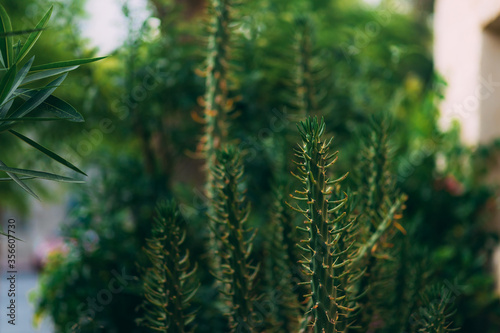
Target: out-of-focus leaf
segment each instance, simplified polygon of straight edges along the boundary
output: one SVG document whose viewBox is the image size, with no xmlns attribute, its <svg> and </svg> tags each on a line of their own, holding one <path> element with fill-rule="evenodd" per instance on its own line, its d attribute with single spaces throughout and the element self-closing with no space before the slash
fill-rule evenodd
<svg viewBox="0 0 500 333">
<path fill-rule="evenodd" d="M 50 7 L 50 8 L 44 16 L 40 21 L 35 28 L 35 30 L 39 30 L 31 33 L 28 37 L 22 48 L 19 53 L 16 60 L 16 63 L 20 62 L 28 53 L 34 45 L 40 36 L 48 21 L 50 17 L 53 10 L 53 6 Z"/>
<path fill-rule="evenodd" d="M 20 118 L 12 118 L 0 119 L 0 123 L 5 122 L 9 122 L 28 121 L 50 121 L 67 120 L 71 121 L 71 118 L 55 117 L 24 117 Z"/>
<path fill-rule="evenodd" d="M 42 103 L 37 107 L 37 111 L 44 111 L 52 114 L 56 116 L 60 119 L 69 121 L 74 122 L 83 122 L 84 120 L 83 116 L 72 106 L 68 103 L 63 100 L 51 95 Z M 18 95 L 22 98 L 27 99 L 33 97 L 36 93 L 36 91 L 25 90 L 22 94 Z M 37 119 L 36 117 L 31 119 Z"/>
<path fill-rule="evenodd" d="M 13 64 L 13 45 L 12 36 L 6 36 L 4 37 L 0 37 L 0 51 L 2 55 L 2 59 L 5 67 L 8 68 Z M 12 32 L 12 28 L 10 19 L 4 7 L 0 4 L 0 34 L 7 34 Z"/>
<path fill-rule="evenodd" d="M 12 181 L 12 178 L 8 177 L 10 178 L 0 178 L 0 182 L 8 182 Z M 35 177 L 30 177 L 22 176 L 24 177 L 19 177 L 20 180 L 26 180 L 35 179 Z"/>
<path fill-rule="evenodd" d="M 0 33 L 0 38 L 3 37 L 17 36 L 29 34 L 35 32 L 42 31 L 45 29 L 28 29 L 26 30 L 19 30 L 6 33 Z"/>
<path fill-rule="evenodd" d="M 67 75 L 67 73 L 62 76 L 49 83 L 46 87 L 38 91 L 15 111 L 11 115 L 12 118 L 20 118 L 24 116 L 32 111 L 47 99 L 59 85 L 63 82 Z M 4 123 L 0 125 L 0 132 L 4 131 L 12 126 L 12 123 Z"/>
<path fill-rule="evenodd" d="M 16 66 L 12 66 L 4 76 L 0 82 L 0 105 L 4 105 L 7 101 L 6 102 L 7 97 L 16 77 L 17 70 Z M 0 116 L 4 116 L 6 115 L 1 114 Z"/>
<path fill-rule="evenodd" d="M 5 97 L 5 101 L 7 102 L 11 96 L 13 92 L 17 89 L 26 76 L 29 71 L 34 60 L 34 55 L 17 73 L 10 88 L 9 89 L 6 96 Z M 17 68 L 17 65 L 16 65 L 11 68 Z"/>
<path fill-rule="evenodd" d="M 58 175 L 50 173 L 39 171 L 23 169 L 13 168 L 5 166 L 0 165 L 0 171 L 17 174 L 43 179 L 62 182 L 73 183 L 83 183 L 85 182 L 72 178 Z"/>
<path fill-rule="evenodd" d="M 10 172 L 6 172 L 8 176 L 22 188 L 28 193 L 34 197 L 38 200 L 39 200 L 39 197 L 15 174 Z M 7 167 L 1 160 L 0 162 L 0 167 Z"/>
<path fill-rule="evenodd" d="M 31 74 L 26 77 L 22 83 L 22 85 L 24 85 L 32 82 L 38 80 L 61 74 L 71 71 L 78 68 L 80 66 L 72 66 L 68 67 L 64 67 L 60 68 L 41 71 L 34 74 Z"/>
<path fill-rule="evenodd" d="M 81 59 L 65 61 L 58 62 L 41 65 L 36 66 L 32 67 L 32 68 L 31 72 L 42 71 L 42 70 L 53 69 L 68 67 L 89 63 L 101 60 L 107 58 L 105 57 L 96 57 L 98 58 L 93 58 Z"/>
<path fill-rule="evenodd" d="M 87 176 L 85 173 L 65 159 L 53 152 L 41 145 L 27 137 L 16 131 L 12 130 L 9 131 L 9 132 L 41 152 L 63 165 L 77 172 L 86 176 Z"/>
</svg>

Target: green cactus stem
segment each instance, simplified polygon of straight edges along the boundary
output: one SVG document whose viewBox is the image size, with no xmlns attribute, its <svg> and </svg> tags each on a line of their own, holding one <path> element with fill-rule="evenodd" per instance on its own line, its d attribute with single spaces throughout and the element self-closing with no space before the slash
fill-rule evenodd
<svg viewBox="0 0 500 333">
<path fill-rule="evenodd" d="M 305 185 L 303 191 L 295 191 L 299 196 L 291 196 L 306 205 L 291 208 L 302 213 L 306 219 L 304 228 L 298 228 L 308 236 L 299 245 L 306 253 L 306 257 L 302 262 L 310 279 L 312 306 L 309 311 L 314 315 L 312 324 L 315 333 L 330 333 L 345 332 L 349 326 L 347 319 L 348 313 L 355 309 L 349 307 L 348 293 L 351 273 L 350 266 L 356 251 L 351 251 L 354 244 L 353 238 L 350 234 L 354 226 L 354 221 L 348 218 L 346 210 L 347 194 L 338 200 L 339 188 L 339 183 L 346 178 L 347 174 L 337 179 L 328 179 L 327 172 L 335 163 L 337 159 L 337 152 L 329 153 L 331 140 L 325 141 L 321 138 L 325 130 L 325 124 L 323 120 L 309 118 L 304 122 L 300 122 L 299 129 L 303 143 L 297 151 L 297 155 L 300 159 L 298 166 L 299 175 L 293 175 Z"/>
<path fill-rule="evenodd" d="M 252 320 L 254 298 L 252 292 L 254 282 L 257 272 L 257 268 L 251 265 L 249 257 L 251 253 L 252 241 L 256 233 L 244 228 L 249 212 L 249 207 L 246 201 L 242 187 L 243 169 L 240 153 L 234 147 L 230 146 L 219 151 L 217 155 L 217 162 L 212 170 L 216 195 L 213 201 L 214 213 L 211 218 L 215 225 L 214 231 L 221 245 L 219 253 L 221 264 L 216 275 L 221 284 L 220 291 L 227 304 L 227 314 L 230 318 L 231 332 L 254 332 Z"/>
<path fill-rule="evenodd" d="M 204 108 L 205 133 L 202 139 L 202 149 L 205 155 L 207 165 L 208 179 L 208 192 L 209 198 L 213 197 L 212 182 L 210 178 L 210 171 L 215 163 L 216 151 L 226 139 L 227 133 L 226 115 L 230 108 L 231 102 L 228 98 L 228 80 L 230 32 L 229 26 L 230 22 L 231 4 L 231 0 L 211 0 L 212 21 L 210 27 L 210 34 L 208 44 L 207 66 L 204 74 L 206 77 L 206 91 L 202 104 Z"/>
<path fill-rule="evenodd" d="M 141 307 L 144 311 L 144 316 L 138 320 L 139 324 L 160 332 L 179 333 L 187 332 L 187 326 L 194 318 L 194 314 L 188 312 L 189 304 L 197 289 L 192 277 L 197 267 L 190 269 L 189 256 L 187 252 L 183 252 L 181 248 L 185 235 L 183 221 L 176 204 L 172 202 L 158 204 L 157 215 L 153 223 L 152 238 L 147 240 L 147 245 L 144 250 L 152 265 L 146 270 L 142 279 L 145 299 Z"/>
</svg>

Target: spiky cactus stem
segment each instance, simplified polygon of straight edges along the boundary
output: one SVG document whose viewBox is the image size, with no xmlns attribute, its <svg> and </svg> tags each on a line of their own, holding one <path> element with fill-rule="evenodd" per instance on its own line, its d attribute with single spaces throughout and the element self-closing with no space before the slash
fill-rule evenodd
<svg viewBox="0 0 500 333">
<path fill-rule="evenodd" d="M 221 264 L 217 273 L 217 277 L 222 284 L 220 291 L 226 301 L 228 308 L 227 314 L 229 315 L 232 332 L 253 332 L 251 318 L 253 311 L 253 304 L 254 298 L 252 294 L 253 283 L 258 269 L 251 265 L 249 260 L 254 234 L 250 230 L 243 228 L 249 213 L 249 208 L 244 196 L 242 186 L 243 168 L 239 152 L 231 146 L 217 152 L 217 162 L 212 170 L 216 195 L 213 201 L 214 207 L 214 214 L 210 217 L 215 224 L 214 230 L 221 245 L 220 253 Z"/>
<path fill-rule="evenodd" d="M 304 185 L 304 191 L 296 191 L 300 196 L 293 198 L 306 203 L 307 207 L 291 207 L 295 210 L 301 212 L 306 218 L 305 227 L 299 229 L 307 234 L 309 238 L 303 239 L 301 248 L 309 255 L 303 262 L 306 272 L 310 277 L 312 308 L 314 333 L 329 333 L 346 332 L 348 325 L 346 316 L 352 309 L 348 307 L 349 302 L 348 297 L 350 266 L 355 251 L 349 251 L 354 244 L 350 234 L 354 223 L 346 217 L 345 206 L 348 200 L 347 196 L 337 200 L 332 200 L 338 192 L 339 182 L 345 179 L 346 175 L 334 180 L 328 178 L 327 171 L 337 160 L 337 153 L 329 153 L 331 140 L 323 142 L 322 137 L 325 130 L 325 124 L 322 119 L 319 123 L 317 118 L 309 118 L 304 122 L 300 122 L 299 129 L 303 143 L 298 150 L 296 155 L 302 160 L 298 163 L 300 175 L 295 175 Z"/>
<path fill-rule="evenodd" d="M 359 255 L 356 264 L 364 268 L 364 275 L 360 278 L 357 288 L 357 292 L 360 296 L 358 301 L 363 310 L 358 314 L 361 331 L 367 330 L 375 315 L 386 325 L 395 321 L 393 317 L 398 316 L 383 316 L 383 309 L 388 308 L 389 300 L 387 295 L 393 295 L 393 290 L 387 290 L 398 285 L 399 281 L 392 282 L 394 273 L 390 270 L 397 270 L 392 263 L 383 258 L 393 258 L 398 255 L 392 243 L 399 229 L 402 233 L 407 233 L 399 223 L 406 198 L 397 191 L 394 178 L 391 173 L 390 166 L 390 149 L 388 133 L 388 119 L 383 117 L 373 119 L 361 151 L 360 173 L 360 216 Z M 399 306 L 397 311 L 402 311 Z M 388 313 L 392 313 L 390 309 Z"/>
<path fill-rule="evenodd" d="M 230 44 L 230 31 L 229 26 L 230 22 L 231 0 L 211 0 L 210 5 L 211 14 L 210 33 L 208 44 L 207 67 L 203 74 L 206 78 L 206 92 L 201 104 L 204 106 L 204 112 L 205 132 L 200 143 L 200 149 L 204 155 L 206 165 L 206 178 L 205 193 L 208 200 L 208 215 L 213 216 L 215 212 L 211 202 L 217 195 L 212 171 L 216 162 L 216 151 L 226 139 L 227 133 L 226 115 L 229 110 L 231 101 L 228 98 L 229 42 Z M 209 250 L 213 253 L 217 251 L 220 246 L 217 241 L 214 233 L 211 233 L 209 241 Z M 213 256 L 211 262 L 212 268 L 215 269 L 220 266 L 220 261 L 218 256 Z M 210 226 L 211 229 L 215 230 L 214 226 Z"/>
<path fill-rule="evenodd" d="M 145 300 L 141 306 L 144 310 L 144 317 L 138 320 L 139 324 L 161 332 L 181 333 L 186 332 L 186 327 L 194 318 L 194 313 L 188 313 L 189 302 L 197 290 L 191 277 L 195 271 L 196 267 L 190 270 L 189 257 L 187 251 L 183 256 L 181 248 L 185 235 L 182 219 L 175 202 L 159 203 L 157 210 L 157 215 L 153 223 L 152 238 L 147 240 L 147 245 L 144 250 L 152 265 L 146 271 L 142 280 Z"/>
<path fill-rule="evenodd" d="M 227 134 L 226 115 L 229 110 L 228 91 L 228 74 L 229 54 L 230 32 L 229 26 L 230 22 L 231 0 L 211 0 L 211 6 L 212 12 L 211 33 L 209 37 L 208 46 L 207 68 L 205 73 L 206 77 L 206 93 L 203 101 L 204 111 L 204 118 L 206 123 L 205 132 L 202 141 L 202 148 L 205 154 L 207 166 L 208 178 L 208 191 L 209 198 L 213 198 L 212 182 L 210 172 L 215 162 L 217 149 L 225 140 Z"/>
</svg>

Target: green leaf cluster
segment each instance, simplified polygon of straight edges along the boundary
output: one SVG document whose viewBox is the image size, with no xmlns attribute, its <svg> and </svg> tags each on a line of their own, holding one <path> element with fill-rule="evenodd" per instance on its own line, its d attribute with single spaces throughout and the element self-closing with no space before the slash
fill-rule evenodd
<svg viewBox="0 0 500 333">
<path fill-rule="evenodd" d="M 87 175 L 67 160 L 30 138 L 13 129 L 25 122 L 34 122 L 60 120 L 75 122 L 83 122 L 83 117 L 70 104 L 54 96 L 53 92 L 59 87 L 66 78 L 69 72 L 75 70 L 82 64 L 93 62 L 103 58 L 84 59 L 56 62 L 34 66 L 35 55 L 24 61 L 46 27 L 52 13 L 52 6 L 45 14 L 33 30 L 13 31 L 10 18 L 3 6 L 0 6 L 0 134 L 9 133 L 47 156 L 53 160 L 82 175 Z M 63 176 L 47 172 L 16 168 L 8 166 L 0 159 L 0 171 L 4 172 L 9 177 L 1 179 L 13 181 L 35 198 L 39 198 L 24 181 L 31 179 L 44 179 L 62 182 L 82 182 L 76 178 Z M 20 35 L 27 35 L 26 41 L 15 43 L 13 38 Z M 51 82 L 45 83 L 48 78 L 52 78 Z"/>
</svg>

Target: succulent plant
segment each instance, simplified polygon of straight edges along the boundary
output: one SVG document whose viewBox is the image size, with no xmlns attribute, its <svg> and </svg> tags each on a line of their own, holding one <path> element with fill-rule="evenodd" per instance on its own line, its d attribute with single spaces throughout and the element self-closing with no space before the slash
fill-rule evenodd
<svg viewBox="0 0 500 333">
<path fill-rule="evenodd" d="M 214 231 L 220 244 L 218 251 L 221 262 L 215 274 L 221 285 L 219 289 L 227 305 L 226 313 L 229 317 L 232 332 L 254 332 L 252 319 L 253 313 L 253 302 L 255 298 L 253 292 L 253 286 L 258 267 L 251 265 L 250 260 L 253 239 L 256 233 L 246 228 L 245 224 L 250 211 L 244 195 L 243 182 L 243 168 L 240 153 L 232 146 L 228 146 L 218 151 L 217 162 L 212 170 L 216 195 L 213 200 L 214 212 L 210 217 L 214 224 Z"/>
<path fill-rule="evenodd" d="M 144 316 L 138 320 L 139 324 L 161 332 L 181 333 L 186 332 L 189 324 L 194 318 L 194 313 L 189 310 L 190 301 L 198 289 L 193 277 L 197 267 L 190 268 L 189 254 L 181 248 L 186 235 L 184 227 L 184 223 L 177 206 L 174 202 L 159 203 L 157 209 L 157 216 L 154 220 L 152 228 L 152 237 L 147 240 L 147 246 L 144 250 L 150 261 L 151 266 L 147 268 L 142 278 L 145 299 L 141 307 L 144 311 Z"/>
<path fill-rule="evenodd" d="M 293 175 L 304 184 L 304 189 L 296 192 L 299 196 L 291 196 L 295 199 L 306 204 L 302 206 L 290 207 L 303 214 L 306 219 L 303 227 L 299 228 L 307 237 L 301 241 L 300 247 L 306 252 L 306 257 L 302 262 L 307 274 L 310 279 L 312 307 L 308 310 L 313 314 L 312 326 L 315 332 L 345 332 L 349 326 L 348 313 L 355 309 L 349 307 L 349 301 L 350 266 L 357 252 L 351 250 L 354 244 L 354 240 L 350 234 L 353 230 L 355 225 L 353 220 L 349 219 L 346 212 L 346 204 L 349 197 L 344 193 L 343 198 L 335 198 L 341 193 L 339 187 L 340 182 L 348 176 L 346 174 L 336 179 L 330 179 L 327 173 L 337 160 L 337 152 L 329 153 L 331 140 L 324 141 L 322 137 L 326 127 L 324 121 L 320 121 L 315 117 L 300 123 L 299 128 L 302 139 L 302 145 L 297 149 L 297 154 L 300 159 L 298 166 L 299 175 Z"/>
</svg>

